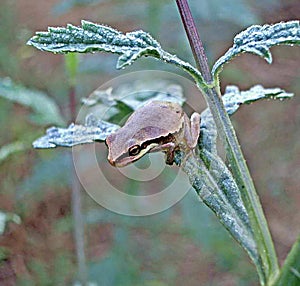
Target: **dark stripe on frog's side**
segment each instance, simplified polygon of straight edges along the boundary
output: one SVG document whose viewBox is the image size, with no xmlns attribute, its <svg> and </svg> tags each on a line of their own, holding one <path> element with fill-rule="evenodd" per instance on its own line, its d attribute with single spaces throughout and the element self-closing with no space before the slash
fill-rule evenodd
<svg viewBox="0 0 300 286">
<path fill-rule="evenodd" d="M 163 144 L 165 143 L 174 142 L 176 141 L 174 136 L 171 134 L 167 135 L 169 136 L 163 136 L 152 140 L 148 140 L 148 141 L 143 143 L 141 147 L 141 150 L 146 149 L 148 145 L 152 144 L 154 143 L 158 145 L 158 146 Z M 123 159 L 130 157 L 134 158 L 136 156 L 129 156 L 129 154 L 128 149 L 126 153 L 125 153 L 119 157 L 118 157 L 117 161 L 121 161 Z M 137 154 L 137 159 L 139 159 L 138 155 Z M 132 147 L 131 145 L 129 148 Z M 152 150 L 148 151 L 151 152 L 151 151 Z M 145 152 L 144 156 L 146 154 Z"/>
<path fill-rule="evenodd" d="M 168 136 L 161 136 L 161 137 L 150 140 L 147 140 L 147 142 L 144 142 L 141 147 L 143 151 L 148 145 L 155 143 L 159 145 L 158 146 L 162 145 L 166 143 L 173 142 L 175 143 L 176 141 L 175 136 L 171 134 L 166 135 Z"/>
<path fill-rule="evenodd" d="M 134 139 L 133 141 L 139 142 L 148 141 L 152 141 L 150 142 L 155 143 L 162 142 L 163 138 L 165 138 L 174 139 L 169 137 L 171 135 L 170 134 L 169 130 L 155 126 L 152 126 L 150 122 L 149 124 L 150 125 L 143 128 L 142 128 L 135 132 L 135 134 L 132 134 L 132 139 Z"/>
</svg>

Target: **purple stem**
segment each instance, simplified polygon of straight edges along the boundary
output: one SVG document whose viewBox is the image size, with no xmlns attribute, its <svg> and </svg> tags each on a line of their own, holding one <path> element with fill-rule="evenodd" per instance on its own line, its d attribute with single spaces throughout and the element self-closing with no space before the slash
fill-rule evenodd
<svg viewBox="0 0 300 286">
<path fill-rule="evenodd" d="M 210 82 L 212 81 L 212 76 L 209 67 L 207 58 L 204 50 L 203 45 L 198 32 L 189 7 L 187 0 L 176 0 L 177 5 L 182 19 L 183 24 L 188 37 L 189 42 L 198 68 L 202 74 L 205 81 Z"/>
</svg>

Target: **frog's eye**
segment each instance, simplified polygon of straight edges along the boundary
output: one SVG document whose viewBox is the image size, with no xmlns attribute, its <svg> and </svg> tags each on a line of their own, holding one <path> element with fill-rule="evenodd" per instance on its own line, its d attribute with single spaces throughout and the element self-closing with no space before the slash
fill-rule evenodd
<svg viewBox="0 0 300 286">
<path fill-rule="evenodd" d="M 135 145 L 129 148 L 129 155 L 131 156 L 135 156 L 139 154 L 141 149 L 139 145 Z"/>
</svg>

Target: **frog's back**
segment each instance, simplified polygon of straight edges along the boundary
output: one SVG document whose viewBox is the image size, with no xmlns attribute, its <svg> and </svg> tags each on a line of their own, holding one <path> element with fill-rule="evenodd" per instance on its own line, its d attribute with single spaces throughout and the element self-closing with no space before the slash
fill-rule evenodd
<svg viewBox="0 0 300 286">
<path fill-rule="evenodd" d="M 133 125 L 137 125 L 138 122 L 138 128 L 141 129 L 150 126 L 168 130 L 168 133 L 172 133 L 177 131 L 181 120 L 183 117 L 183 111 L 180 105 L 176 103 L 172 102 L 162 101 L 151 101 L 144 106 L 135 111 L 128 119 L 126 123 L 127 127 L 131 126 L 135 129 Z"/>
<path fill-rule="evenodd" d="M 107 140 L 114 146 L 123 146 L 125 151 L 132 145 L 140 144 L 146 141 L 157 140 L 158 138 L 167 137 L 170 135 L 174 135 L 182 130 L 184 119 L 184 113 L 180 105 L 175 103 L 162 101 L 153 101 L 148 103 L 144 106 L 136 110 L 128 119 L 124 126 L 116 131 L 116 132 L 108 136 Z M 115 140 L 118 144 L 112 144 Z"/>
</svg>

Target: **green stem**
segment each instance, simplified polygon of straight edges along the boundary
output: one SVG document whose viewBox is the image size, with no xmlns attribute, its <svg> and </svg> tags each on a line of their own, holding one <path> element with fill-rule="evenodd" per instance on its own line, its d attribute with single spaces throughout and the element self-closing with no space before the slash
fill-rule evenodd
<svg viewBox="0 0 300 286">
<path fill-rule="evenodd" d="M 283 286 L 288 285 L 295 286 L 300 284 L 300 234 L 289 253 L 284 263 L 277 281 L 272 285 L 276 286 Z"/>
<path fill-rule="evenodd" d="M 233 127 L 223 104 L 218 87 L 214 88 L 204 87 L 203 83 L 200 79 L 197 83 L 199 88 L 203 93 L 206 101 L 215 121 L 220 136 L 227 151 L 233 174 L 239 187 L 243 201 L 248 212 L 255 239 L 257 245 L 261 263 L 256 264 L 258 273 L 260 279 L 261 285 L 267 285 L 276 279 L 279 272 L 277 258 L 274 247 L 265 217 L 251 177 L 240 147 Z M 208 64 L 207 59 L 203 51 L 203 47 L 190 11 L 188 4 L 186 0 L 176 0 L 190 43 L 197 64 L 206 81 L 211 82 L 211 75 L 207 68 Z"/>
<path fill-rule="evenodd" d="M 277 258 L 272 240 L 264 214 L 245 160 L 240 147 L 233 127 L 230 121 L 229 117 L 219 96 L 215 89 L 208 89 L 204 91 L 204 96 L 213 115 L 220 137 L 223 141 L 229 156 L 229 160 L 234 177 L 239 187 L 243 201 L 248 212 L 255 239 L 257 245 L 262 267 L 257 267 L 257 269 L 260 279 L 262 285 L 267 285 L 276 279 L 279 272 Z"/>
</svg>

